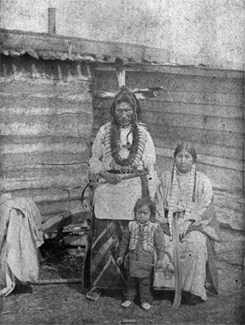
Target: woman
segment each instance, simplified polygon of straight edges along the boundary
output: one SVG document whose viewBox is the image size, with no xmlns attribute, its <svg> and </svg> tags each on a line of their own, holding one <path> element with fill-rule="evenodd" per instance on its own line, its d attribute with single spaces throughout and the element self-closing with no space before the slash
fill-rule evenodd
<svg viewBox="0 0 245 325">
<path fill-rule="evenodd" d="M 162 274 L 167 275 L 162 277 L 162 283 L 157 285 L 164 287 L 169 283 L 169 276 L 174 265 L 176 265 L 173 261 L 173 251 L 175 243 L 172 239 L 173 228 L 173 218 L 175 218 L 179 235 L 178 250 L 179 248 L 179 261 L 181 277 L 181 287 L 183 291 L 182 302 L 189 304 L 195 304 L 207 300 L 206 288 L 207 284 L 207 276 L 210 278 L 209 283 L 214 289 L 217 294 L 217 275 L 214 263 L 214 257 L 213 242 L 219 240 L 217 229 L 217 224 L 212 203 L 213 199 L 213 192 L 211 183 L 207 176 L 196 170 L 196 161 L 197 157 L 195 149 L 190 144 L 182 143 L 175 148 L 172 170 L 161 175 L 159 187 L 157 193 L 157 212 L 158 218 L 166 232 L 166 249 L 165 268 Z M 206 274 L 206 265 L 208 265 L 207 272 Z"/>
<path fill-rule="evenodd" d="M 111 121 L 103 125 L 99 130 L 92 147 L 92 156 L 89 162 L 91 178 L 95 183 L 94 198 L 94 214 L 93 231 L 90 258 L 90 283 L 91 289 L 87 296 L 93 299 L 92 292 L 97 288 L 121 288 L 124 278 L 116 262 L 119 242 L 123 231 L 127 225 L 129 221 L 134 219 L 133 209 L 136 202 L 139 198 L 149 195 L 154 198 L 155 191 L 156 177 L 154 167 L 156 157 L 154 145 L 151 137 L 145 126 L 139 122 L 140 112 L 140 105 L 134 94 L 124 86 L 115 97 L 112 104 L 111 111 Z"/>
</svg>

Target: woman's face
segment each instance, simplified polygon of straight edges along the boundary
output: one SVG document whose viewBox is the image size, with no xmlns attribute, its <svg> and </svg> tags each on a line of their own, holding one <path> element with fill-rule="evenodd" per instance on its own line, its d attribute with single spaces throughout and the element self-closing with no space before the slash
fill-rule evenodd
<svg viewBox="0 0 245 325">
<path fill-rule="evenodd" d="M 131 105 L 129 103 L 125 102 L 121 102 L 117 104 L 115 108 L 115 117 L 119 125 L 123 127 L 126 127 L 130 125 L 132 121 L 133 113 L 133 109 Z"/>
<path fill-rule="evenodd" d="M 175 158 L 176 167 L 179 172 L 184 173 L 190 172 L 193 164 L 193 158 L 191 154 L 187 151 L 185 150 L 183 150 L 178 153 L 177 154 Z"/>
<path fill-rule="evenodd" d="M 144 205 L 139 208 L 138 209 L 136 212 L 136 219 L 138 222 L 143 224 L 144 223 L 150 220 L 151 213 L 150 209 L 148 205 Z"/>
</svg>

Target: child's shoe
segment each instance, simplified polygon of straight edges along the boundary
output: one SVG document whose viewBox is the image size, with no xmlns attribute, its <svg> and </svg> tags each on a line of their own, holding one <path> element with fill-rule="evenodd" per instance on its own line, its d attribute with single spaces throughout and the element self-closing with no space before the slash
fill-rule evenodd
<svg viewBox="0 0 245 325">
<path fill-rule="evenodd" d="M 141 305 L 142 308 L 147 311 L 151 309 L 152 305 L 147 302 L 143 302 Z"/>
<path fill-rule="evenodd" d="M 126 300 L 122 302 L 121 305 L 122 307 L 127 308 L 133 303 L 129 300 Z"/>
</svg>

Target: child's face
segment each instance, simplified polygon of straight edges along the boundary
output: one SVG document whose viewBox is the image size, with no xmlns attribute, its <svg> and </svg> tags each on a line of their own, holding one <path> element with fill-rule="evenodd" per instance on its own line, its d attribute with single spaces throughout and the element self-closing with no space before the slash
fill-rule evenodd
<svg viewBox="0 0 245 325">
<path fill-rule="evenodd" d="M 149 206 L 145 205 L 142 206 L 137 210 L 136 215 L 136 220 L 141 223 L 144 223 L 150 220 L 151 212 Z"/>
</svg>

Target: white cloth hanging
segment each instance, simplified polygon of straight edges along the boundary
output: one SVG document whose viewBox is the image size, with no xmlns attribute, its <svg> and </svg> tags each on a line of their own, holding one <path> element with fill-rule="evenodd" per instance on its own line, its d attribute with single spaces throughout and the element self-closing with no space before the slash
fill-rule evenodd
<svg viewBox="0 0 245 325">
<path fill-rule="evenodd" d="M 39 275 L 38 249 L 43 243 L 43 234 L 41 228 L 41 224 L 42 218 L 36 204 L 30 199 L 25 199 L 21 198 L 17 199 L 13 199 L 8 195 L 1 195 L 0 200 L 0 282 L 1 286 L 0 295 L 8 296 L 14 289 L 16 284 L 16 280 L 26 283 L 29 282 L 37 282 Z"/>
</svg>

